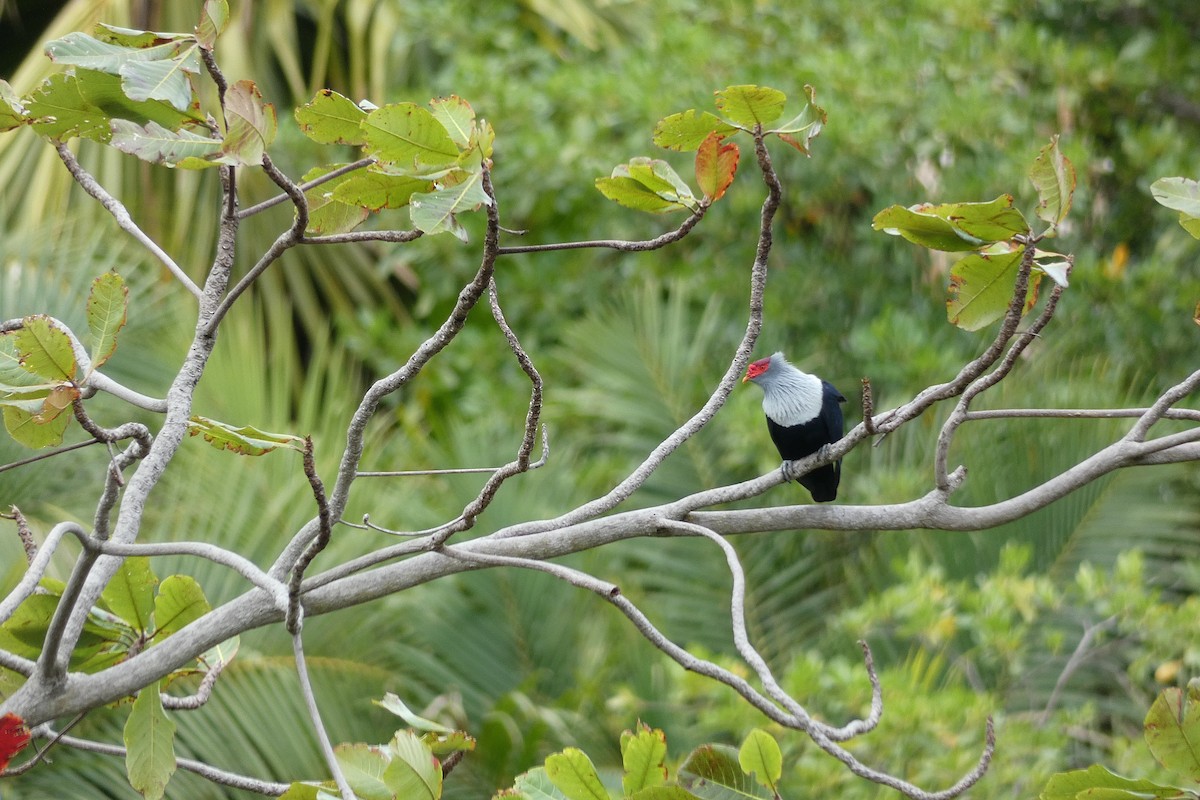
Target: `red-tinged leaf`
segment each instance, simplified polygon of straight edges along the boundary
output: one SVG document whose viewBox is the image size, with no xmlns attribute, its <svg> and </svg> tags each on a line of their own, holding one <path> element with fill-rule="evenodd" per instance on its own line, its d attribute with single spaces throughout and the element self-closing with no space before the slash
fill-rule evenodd
<svg viewBox="0 0 1200 800">
<path fill-rule="evenodd" d="M 715 132 L 709 134 L 697 150 L 695 166 L 698 185 L 706 197 L 713 201 L 721 199 L 733 180 L 739 163 L 740 151 L 736 144 L 731 142 L 722 144 L 723 137 Z"/>
<path fill-rule="evenodd" d="M 252 81 L 242 80 L 229 87 L 226 96 L 225 116 L 228 122 L 228 128 L 222 144 L 222 156 L 218 161 L 236 166 L 261 166 L 266 148 L 272 143 L 276 135 L 277 123 L 274 106 L 264 101 L 261 93 Z"/>
<path fill-rule="evenodd" d="M 0 718 L 0 770 L 7 768 L 11 758 L 27 746 L 30 740 L 30 733 L 22 718 L 14 714 L 9 713 Z"/>
<path fill-rule="evenodd" d="M 228 24 L 230 12 L 227 0 L 206 0 L 201 18 L 195 29 L 196 36 L 202 47 L 209 50 L 213 48 L 216 40 Z"/>
</svg>

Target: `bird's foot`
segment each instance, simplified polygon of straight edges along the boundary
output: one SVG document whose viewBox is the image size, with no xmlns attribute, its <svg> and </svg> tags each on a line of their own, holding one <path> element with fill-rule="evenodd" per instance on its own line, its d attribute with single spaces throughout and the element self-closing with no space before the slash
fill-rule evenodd
<svg viewBox="0 0 1200 800">
<path fill-rule="evenodd" d="M 824 444 L 817 450 L 815 455 L 820 459 L 824 459 L 828 458 L 832 448 L 832 445 L 828 443 Z"/>
<path fill-rule="evenodd" d="M 796 480 L 798 476 L 798 472 L 795 468 L 796 461 L 786 460 L 781 464 L 781 471 L 784 478 L 788 481 Z"/>
</svg>

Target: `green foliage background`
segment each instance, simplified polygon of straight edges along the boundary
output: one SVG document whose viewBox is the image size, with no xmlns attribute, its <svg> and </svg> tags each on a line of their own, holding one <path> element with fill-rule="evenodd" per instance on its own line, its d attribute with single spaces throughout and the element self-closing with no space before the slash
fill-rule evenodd
<svg viewBox="0 0 1200 800">
<path fill-rule="evenodd" d="M 230 78 L 252 77 L 282 113 L 274 161 L 293 176 L 332 158 L 299 134 L 288 112 L 323 86 L 380 103 L 458 93 L 497 128 L 495 179 L 503 222 L 533 242 L 656 235 L 665 223 L 607 204 L 591 184 L 620 160 L 655 153 L 649 131 L 664 114 L 709 104 L 713 90 L 734 82 L 775 85 L 795 97 L 811 82 L 831 119 L 811 158 L 775 153 L 786 193 L 772 257 L 762 352 L 778 349 L 846 390 L 870 375 L 880 409 L 948 376 L 987 339 L 946 325 L 943 288 L 949 263 L 870 230 L 870 216 L 891 203 L 989 199 L 1010 190 L 1027 209 L 1034 194 L 1023 178 L 1038 147 L 1057 132 L 1081 179 L 1062 248 L 1078 254 L 1072 285 L 1051 328 L 991 401 L 994 407 L 1137 405 L 1193 369 L 1197 246 L 1147 192 L 1156 177 L 1195 174 L 1200 96 L 1199 6 L 1189 0 L 1061 2 L 786 3 L 682 0 L 540 3 L 270 0 L 240 4 L 216 54 Z M 1000 752 L 974 797 L 1032 794 L 1051 772 L 1103 760 L 1119 768 L 1140 760 L 1140 720 L 1160 680 L 1183 683 L 1200 665 L 1191 600 L 1198 586 L 1196 470 L 1153 469 L 1111 477 L 1022 522 L 979 534 L 797 532 L 738 540 L 752 581 L 753 635 L 793 689 L 831 720 L 864 713 L 868 689 L 854 642 L 865 636 L 877 651 L 888 701 L 884 730 L 857 744 L 860 757 L 937 789 L 949 783 L 977 757 L 985 715 L 996 714 Z M 368 703 L 386 690 L 480 736 L 480 746 L 447 783 L 453 797 L 483 797 L 558 747 L 577 744 L 602 765 L 618 764 L 616 734 L 640 718 L 666 729 L 674 756 L 705 740 L 736 742 L 760 720 L 714 685 L 681 673 L 651 651 L 610 608 L 543 577 L 490 570 L 421 588 L 307 627 L 322 708 L 336 740 L 383 741 L 394 721 Z M 546 377 L 552 464 L 505 487 L 482 529 L 559 511 L 605 490 L 706 398 L 739 335 L 761 191 L 746 173 L 683 244 L 647 255 L 577 252 L 505 258 L 497 274 L 507 315 Z M 371 377 L 394 367 L 441 321 L 478 257 L 448 236 L 402 245 L 292 251 L 229 318 L 196 408 L 207 416 L 314 436 L 323 475 L 333 474 L 348 412 Z M 73 186 L 51 149 L 25 129 L 0 141 L 0 319 L 44 310 L 74 324 L 92 278 L 115 266 L 132 286 L 131 322 L 108 369 L 129 386 L 160 394 L 187 343 L 188 299 Z M 365 467 L 475 466 L 505 461 L 517 445 L 527 385 L 494 327 L 477 318 L 374 428 Z M 240 460 L 198 444 L 183 449 L 147 520 L 146 537 L 214 541 L 263 562 L 312 511 L 294 454 Z M 210 705 L 180 721 L 181 750 L 229 769 L 279 779 L 323 772 L 295 694 L 287 640 L 276 630 L 249 635 Z M 620 584 L 671 636 L 728 659 L 727 581 L 720 553 L 698 541 L 628 542 L 577 558 L 578 564 Z M 154 168 L 83 142 L 80 158 L 194 277 L 207 263 L 215 229 L 215 176 Z M 960 503 L 983 504 L 1036 484 L 1122 430 L 1118 422 L 982 423 L 967 429 L 952 456 L 972 470 Z M 743 394 L 634 498 L 642 504 L 758 474 L 776 465 L 755 397 Z M 87 522 L 106 456 L 98 448 L 0 476 L 0 505 L 16 504 L 38 525 L 67 516 Z M 846 459 L 843 503 L 892 502 L 928 491 L 933 417 Z M 388 527 L 418 529 L 454 515 L 479 484 L 468 477 L 361 483 L 353 509 Z M 54 764 L 4 786 L 6 797 L 129 796 L 118 762 L 60 751 Z M 198 3 L 65 2 L 42 40 L 104 22 L 160 30 L 190 30 Z M 48 73 L 30 3 L 5 3 L 0 52 L 29 54 L 5 64 L 3 76 L 24 93 Z M 785 739 L 789 794 L 880 795 L 795 739 Z M 285 209 L 253 218 L 241 230 L 244 270 L 291 217 Z M 246 588 L 228 573 L 179 560 L 155 569 L 194 573 L 216 604 Z M 85 720 L 83 734 L 117 742 L 123 710 Z M 329 554 L 339 558 L 378 546 L 378 540 L 343 529 Z M 0 540 L 4 584 L 17 580 L 22 558 L 14 536 Z M 171 796 L 242 797 L 178 775 Z M 245 205 L 275 193 L 262 175 L 244 170 Z M 1085 628 L 1111 619 L 1083 660 L 1071 658 Z M 24 455 L 0 440 L 0 463 Z"/>
</svg>

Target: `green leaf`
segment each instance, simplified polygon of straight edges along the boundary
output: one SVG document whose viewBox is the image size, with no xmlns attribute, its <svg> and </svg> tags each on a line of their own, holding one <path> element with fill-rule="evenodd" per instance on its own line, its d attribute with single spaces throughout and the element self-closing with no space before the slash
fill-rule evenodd
<svg viewBox="0 0 1200 800">
<path fill-rule="evenodd" d="M 120 68 L 124 92 L 133 100 L 164 100 L 180 111 L 188 109 L 195 101 L 195 92 L 188 75 L 198 73 L 200 69 L 198 47 L 194 42 L 175 57 L 159 60 L 129 61 Z M 171 45 L 178 51 L 178 47 Z"/>
<path fill-rule="evenodd" d="M 1147 714 L 1144 724 L 1146 742 L 1155 758 L 1163 767 L 1194 782 L 1200 782 L 1200 690 L 1189 685 L 1187 689 L 1169 688 L 1160 693 Z"/>
<path fill-rule="evenodd" d="M 1024 250 L 1019 248 L 1013 251 L 995 254 L 973 254 L 959 261 L 951 267 L 947 304 L 947 315 L 951 323 L 966 330 L 977 330 L 1003 316 L 1006 312 Z M 1031 272 L 1026 303 L 1022 313 L 1027 312 L 1036 302 L 1040 273 Z"/>
<path fill-rule="evenodd" d="M 459 151 L 444 126 L 426 109 L 412 103 L 388 104 L 370 112 L 362 124 L 367 152 L 413 174 L 423 174 L 428 167 L 451 165 L 458 159 Z"/>
<path fill-rule="evenodd" d="M 736 144 L 732 143 L 722 144 L 722 137 L 712 132 L 697 149 L 695 167 L 697 182 L 705 197 L 713 201 L 720 199 L 732 183 L 738 167 L 740 152 Z"/>
<path fill-rule="evenodd" d="M 620 743 L 624 773 L 622 781 L 622 787 L 625 794 L 630 795 L 646 788 L 666 784 L 667 770 L 664 763 L 667 751 L 666 739 L 663 731 L 658 729 L 653 730 L 640 723 L 637 732 L 625 731 L 621 734 Z"/>
<path fill-rule="evenodd" d="M 545 764 L 546 774 L 554 785 L 570 800 L 609 800 L 609 795 L 602 784 L 593 764 L 584 752 L 576 748 L 568 748 L 562 752 L 553 754 L 546 759 Z"/>
<path fill-rule="evenodd" d="M 302 452 L 304 448 L 304 438 L 295 435 L 262 431 L 252 426 L 234 427 L 225 423 L 194 414 L 188 421 L 188 433 L 193 436 L 200 435 L 215 448 L 226 450 L 243 455 L 259 456 L 283 446 Z"/>
<path fill-rule="evenodd" d="M 1155 200 L 1165 206 L 1180 212 L 1179 224 L 1195 238 L 1200 239 L 1200 182 L 1180 177 L 1170 177 L 1157 180 L 1151 186 L 1151 192 Z"/>
<path fill-rule="evenodd" d="M 150 31 L 126 28 L 99 22 L 93 29 L 93 36 L 103 42 L 129 48 L 143 49 L 176 41 L 190 39 L 192 35 L 185 33 L 174 33 Z"/>
<path fill-rule="evenodd" d="M 627 208 L 654 213 L 664 213 L 684 209 L 682 203 L 665 200 L 636 180 L 626 177 L 596 178 L 597 189 L 607 198 Z"/>
<path fill-rule="evenodd" d="M 653 140 L 656 145 L 676 151 L 691 151 L 697 149 L 704 140 L 712 134 L 726 136 L 739 130 L 734 126 L 730 125 L 709 112 L 697 112 L 694 108 L 689 110 L 667 116 L 658 122 L 654 131 Z"/>
<path fill-rule="evenodd" d="M 225 98 L 225 111 L 228 127 L 222 145 L 222 156 L 217 161 L 236 166 L 257 166 L 262 164 L 265 150 L 274 140 L 277 128 L 276 112 L 273 105 L 264 103 L 261 93 L 252 81 L 242 79 L 228 88 Z"/>
<path fill-rule="evenodd" d="M 93 280 L 86 306 L 86 314 L 90 338 L 90 354 L 93 370 L 105 363 L 115 351 L 117 334 L 125 324 L 127 318 L 128 288 L 118 273 L 111 271 Z"/>
<path fill-rule="evenodd" d="M 310 102 L 296 109 L 295 117 L 303 133 L 312 140 L 322 144 L 342 144 L 360 146 L 366 143 L 362 123 L 367 118 L 367 113 L 346 97 L 331 90 L 326 89 L 318 92 Z"/>
<path fill-rule="evenodd" d="M 40 135 L 58 141 L 65 141 L 76 136 L 106 143 L 111 136 L 108 117 L 98 108 L 83 97 L 77 75 L 69 73 L 59 73 L 51 76 L 28 96 L 26 106 L 30 119 L 28 124 Z"/>
<path fill-rule="evenodd" d="M 29 117 L 22 101 L 15 91 L 7 81 L 0 80 L 0 132 L 10 131 L 26 123 Z"/>
<path fill-rule="evenodd" d="M 230 16 L 227 0 L 206 0 L 200 20 L 195 29 L 196 38 L 202 47 L 209 50 L 213 49 L 216 40 L 227 26 Z"/>
<path fill-rule="evenodd" d="M 696 207 L 696 200 L 690 189 L 667 162 L 643 157 L 637 157 L 614 168 L 611 177 L 596 179 L 596 186 L 602 194 L 621 205 L 637 210 L 659 213 Z"/>
<path fill-rule="evenodd" d="M 152 121 L 143 127 L 120 118 L 111 121 L 112 136 L 111 143 L 114 148 L 149 162 L 190 169 L 217 166 L 217 158 L 221 155 L 222 142 L 187 130 L 171 131 Z"/>
<path fill-rule="evenodd" d="M 524 800 L 571 800 L 551 780 L 545 768 L 538 767 L 518 776 L 515 780 L 513 790 L 515 794 L 505 794 L 505 798 L 512 797 L 520 798 Z"/>
<path fill-rule="evenodd" d="M 775 794 L 763 788 L 740 768 L 736 751 L 729 747 L 718 745 L 704 745 L 693 750 L 680 768 L 678 781 L 679 785 L 705 800 L 722 798 L 759 798 L 763 800 L 771 800 Z"/>
<path fill-rule="evenodd" d="M 158 683 L 143 689 L 133 703 L 124 731 L 123 739 L 127 749 L 126 768 L 131 786 L 149 800 L 157 800 L 164 796 L 165 788 L 175 769 L 175 757 L 173 744 L 176 727 L 175 723 L 164 713 Z"/>
<path fill-rule="evenodd" d="M 1038 217 L 1056 228 L 1065 217 L 1070 209 L 1076 184 L 1076 176 L 1073 164 L 1059 151 L 1058 138 L 1056 134 L 1039 153 L 1030 172 L 1029 177 L 1038 194 L 1039 200 L 1036 212 Z"/>
<path fill-rule="evenodd" d="M 1039 796 L 1040 800 L 1150 800 L 1155 797 L 1164 800 L 1193 797 L 1192 793 L 1184 789 L 1156 784 L 1147 780 L 1126 778 L 1115 774 L 1100 765 L 1094 765 L 1086 769 L 1060 773 L 1052 776 Z"/>
<path fill-rule="evenodd" d="M 391 692 L 387 692 L 382 700 L 371 701 L 376 705 L 398 716 L 413 729 L 447 734 L 454 733 L 453 729 L 421 717 L 410 710 L 397 695 Z"/>
<path fill-rule="evenodd" d="M 158 579 L 153 572 L 148 557 L 127 557 L 123 561 L 101 595 L 102 600 L 109 610 L 140 634 L 149 631 L 152 615 L 155 605 L 154 590 L 158 583 Z"/>
<path fill-rule="evenodd" d="M 312 235 L 324 235 L 348 232 L 362 223 L 369 214 L 368 208 L 356 205 L 349 205 L 336 199 L 336 190 L 343 183 L 349 180 L 353 173 L 342 175 L 310 189 L 305 192 L 309 208 L 309 221 L 305 232 Z M 346 165 L 342 164 L 333 164 L 311 168 L 302 178 L 302 183 L 306 183 Z"/>
<path fill-rule="evenodd" d="M 482 175 L 478 173 L 468 174 L 463 183 L 426 193 L 412 193 L 410 201 L 410 213 L 413 225 L 418 229 L 428 234 L 450 232 L 462 241 L 466 242 L 466 233 L 455 218 L 456 214 L 476 209 L 481 205 L 490 204 L 490 200 L 482 188 Z"/>
<path fill-rule="evenodd" d="M 439 763 L 431 751 L 418 736 L 409 731 L 397 732 L 388 747 L 393 757 L 383 774 L 383 780 L 395 797 L 410 798 L 414 800 L 437 800 L 442 795 L 442 773 Z"/>
<path fill-rule="evenodd" d="M 758 783 L 764 787 L 775 791 L 782 774 L 782 754 L 776 739 L 762 729 L 755 729 L 750 732 L 738 752 L 738 760 L 743 772 L 754 775 Z"/>
<path fill-rule="evenodd" d="M 456 95 L 430 100 L 430 105 L 434 117 L 443 125 L 453 142 L 461 149 L 466 149 L 470 147 L 475 126 L 475 115 L 473 109 L 467 101 Z"/>
<path fill-rule="evenodd" d="M 191 576 L 176 574 L 167 577 L 162 582 L 154 599 L 155 636 L 167 637 L 173 634 L 210 611 L 211 608 L 199 583 Z"/>
<path fill-rule="evenodd" d="M 1015 235 L 1030 233 L 1030 228 L 1020 211 L 1012 207 L 1013 199 L 1012 195 L 1004 194 L 992 201 L 980 203 L 963 203 L 943 204 L 930 207 L 933 212 L 944 218 L 967 236 L 976 240 L 982 245 L 1011 240 Z"/>
<path fill-rule="evenodd" d="M 893 235 L 898 235 L 913 243 L 937 250 L 950 251 L 967 251 L 977 249 L 980 243 L 966 238 L 946 220 L 936 214 L 927 212 L 932 206 L 919 205 L 908 208 L 897 205 L 893 205 L 881 211 L 874 217 L 872 225 L 874 229 Z"/>
<path fill-rule="evenodd" d="M 123 91 L 133 100 L 165 100 L 182 112 L 193 103 L 193 90 L 187 73 L 198 74 L 200 67 L 197 43 L 192 37 L 177 37 L 146 47 L 134 47 L 102 41 L 83 33 L 75 32 L 47 44 L 46 52 L 53 61 L 122 76 Z"/>
<path fill-rule="evenodd" d="M 879 212 L 873 220 L 874 229 L 901 236 L 910 241 L 933 249 L 947 251 L 962 251 L 978 249 L 993 243 L 1011 240 L 1014 235 L 1028 232 L 1028 225 L 1018 210 L 1012 208 L 1012 196 L 1006 194 L 986 203 L 922 204 L 906 208 L 896 205 Z"/>
<path fill-rule="evenodd" d="M 124 658 L 128 651 L 128 644 L 136 638 L 136 633 L 115 616 L 93 609 L 85 621 L 83 630 L 76 648 L 71 655 L 71 668 L 94 672 Z M 50 624 L 59 602 L 59 591 L 53 594 L 36 594 L 26 599 L 0 628 L 0 648 L 28 658 L 38 658 Z M 42 588 L 48 588 L 49 581 L 42 581 Z"/>
<path fill-rule="evenodd" d="M 208 133 L 207 124 L 197 101 L 182 111 L 161 100 L 134 101 L 125 94 L 120 77 L 91 70 L 79 69 L 75 71 L 79 92 L 85 102 L 109 119 L 111 125 L 111 119 L 124 119 L 143 125 L 153 120 L 169 130 L 178 130 L 182 127 L 188 127 L 194 131 Z"/>
<path fill-rule="evenodd" d="M 433 182 L 427 180 L 401 175 L 393 175 L 369 169 L 348 176 L 333 187 L 332 198 L 338 202 L 375 211 L 385 208 L 398 208 L 408 206 L 414 194 L 430 192 L 433 188 Z"/>
<path fill-rule="evenodd" d="M 1194 217 L 1200 217 L 1200 182 L 1182 177 L 1167 177 L 1156 180 L 1151 186 L 1151 194 L 1158 203 L 1174 210 L 1182 212 Z"/>
<path fill-rule="evenodd" d="M 736 85 L 727 87 L 716 93 L 716 105 L 725 117 L 737 125 L 751 127 L 757 124 L 767 125 L 781 116 L 787 96 L 782 92 L 772 88 L 753 85 Z"/>
<path fill-rule="evenodd" d="M 380 749 L 359 743 L 360 744 L 342 744 L 335 747 L 335 756 L 356 796 L 364 800 L 394 800 L 396 796 L 384 780 L 385 771 L 388 765 L 387 759 Z"/>
<path fill-rule="evenodd" d="M 37 415 L 24 409 L 11 406 L 4 406 L 3 411 L 5 427 L 14 440 L 26 447 L 33 449 L 56 446 L 62 443 L 64 433 L 72 418 L 70 415 L 62 414 L 47 422 L 42 423 Z"/>
<path fill-rule="evenodd" d="M 52 322 L 51 318 L 45 315 L 34 315 L 23 319 L 21 328 L 15 332 L 14 342 L 19 358 L 20 366 L 30 373 L 48 381 L 70 381 L 75 379 L 78 367 L 69 336 Z"/>
</svg>

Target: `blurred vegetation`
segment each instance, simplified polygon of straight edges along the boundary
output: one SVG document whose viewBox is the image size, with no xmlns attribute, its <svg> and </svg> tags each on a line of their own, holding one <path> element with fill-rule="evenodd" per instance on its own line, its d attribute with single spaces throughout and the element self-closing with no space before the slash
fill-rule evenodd
<svg viewBox="0 0 1200 800">
<path fill-rule="evenodd" d="M 515 1 L 269 0 L 240 4 L 216 54 L 230 78 L 252 77 L 281 111 L 275 162 L 294 176 L 332 157 L 298 134 L 288 111 L 325 86 L 379 103 L 457 93 L 497 127 L 495 178 L 503 222 L 532 242 L 655 235 L 668 223 L 607 204 L 591 182 L 631 155 L 655 154 L 649 132 L 662 115 L 708 104 L 714 88 L 761 82 L 797 95 L 810 82 L 830 117 L 811 159 L 775 153 L 786 194 L 772 255 L 762 352 L 780 349 L 847 392 L 870 375 L 880 410 L 949 375 L 987 339 L 945 324 L 945 262 L 870 229 L 871 215 L 891 203 L 989 199 L 1010 190 L 1027 209 L 1034 195 L 1022 179 L 1035 152 L 1056 132 L 1081 178 L 1062 248 L 1078 254 L 1072 285 L 1051 328 L 985 406 L 1139 405 L 1195 368 L 1196 245 L 1146 190 L 1156 177 L 1194 174 L 1200 124 L 1200 7 L 1190 0 L 1030 1 L 788 4 L 748 0 Z M 862 713 L 869 691 L 853 641 L 866 637 L 877 651 L 886 693 L 885 729 L 858 743 L 856 753 L 935 789 L 950 783 L 977 756 L 986 714 L 997 714 L 1000 747 L 991 773 L 971 795 L 1005 797 L 1037 791 L 1051 772 L 1091 763 L 1139 761 L 1141 718 L 1159 682 L 1183 684 L 1200 666 L 1193 607 L 1200 580 L 1196 470 L 1156 468 L 1115 475 L 1021 522 L 978 534 L 797 532 L 738 539 L 751 582 L 752 634 L 790 686 L 832 720 Z M 607 608 L 542 576 L 486 571 L 445 580 L 306 627 L 323 712 L 335 740 L 383 741 L 393 720 L 368 704 L 385 689 L 480 736 L 480 745 L 447 783 L 453 797 L 483 797 L 557 748 L 577 744 L 601 764 L 617 763 L 616 734 L 640 718 L 666 729 L 675 756 L 702 740 L 736 741 L 762 720 L 715 685 L 677 672 Z M 645 255 L 574 251 L 503 259 L 497 274 L 507 315 L 546 378 L 552 464 L 506 486 L 482 529 L 561 511 L 606 489 L 706 398 L 740 334 L 761 189 L 749 169 L 683 244 Z M 313 435 L 323 475 L 333 473 L 348 411 L 372 376 L 393 368 L 441 321 L 477 260 L 476 250 L 440 236 L 410 245 L 308 248 L 288 254 L 229 317 L 196 406 L 206 416 Z M 50 148 L 26 130 L 0 139 L 0 319 L 38 312 L 77 318 L 90 279 L 117 263 L 132 288 L 131 324 L 109 369 L 124 383 L 161 394 L 188 342 L 189 300 L 72 183 Z M 495 327 L 476 318 L 372 430 L 365 468 L 498 464 L 516 450 L 527 387 Z M 198 444 L 183 449 L 146 519 L 146 538 L 212 540 L 262 562 L 310 515 L 306 483 L 290 453 L 239 460 Z M 181 724 L 181 749 L 223 768 L 276 778 L 323 773 L 296 698 L 285 636 L 264 630 L 248 637 L 210 704 Z M 577 564 L 618 583 L 672 636 L 728 660 L 728 580 L 720 553 L 700 541 L 642 541 L 581 555 Z M 974 422 L 951 455 L 972 471 L 959 503 L 982 504 L 1023 490 L 1083 456 L 1122 429 L 1121 422 Z M 209 260 L 216 220 L 214 175 L 158 169 L 83 142 L 80 158 L 195 277 Z M 191 29 L 197 2 L 70 0 L 47 23 L 43 4 L 18 0 L 0 5 L 0 75 L 25 93 L 52 69 L 37 43 L 97 22 L 165 30 Z M 738 396 L 633 499 L 644 504 L 774 468 L 756 397 Z M 51 519 L 89 519 L 105 454 L 95 448 L 0 476 L 0 505 L 19 504 L 40 532 Z M 845 460 L 844 503 L 894 502 L 928 491 L 934 418 L 927 418 Z M 454 515 L 479 486 L 474 477 L 359 482 L 351 511 L 393 528 L 420 528 Z M 5 785 L 5 797 L 130 796 L 117 761 L 59 751 L 53 765 Z M 883 795 L 790 738 L 791 794 Z M 215 604 L 245 587 L 212 565 L 169 560 L 156 571 L 194 573 Z M 244 270 L 290 218 L 284 209 L 252 218 L 240 233 Z M 335 559 L 379 546 L 378 539 L 343 529 L 329 552 Z M 117 742 L 120 712 L 92 715 L 76 731 Z M 180 775 L 173 796 L 246 797 Z M 23 559 L 14 536 L 0 539 L 5 586 L 16 580 Z M 244 170 L 245 206 L 275 192 L 261 175 Z M 1109 621 L 1085 654 L 1071 659 L 1086 628 Z M 0 440 L 0 463 L 24 456 Z M 765 502 L 796 502 L 782 490 Z"/>
</svg>

